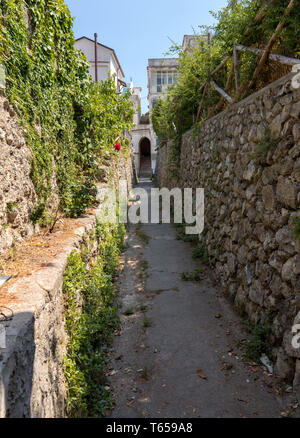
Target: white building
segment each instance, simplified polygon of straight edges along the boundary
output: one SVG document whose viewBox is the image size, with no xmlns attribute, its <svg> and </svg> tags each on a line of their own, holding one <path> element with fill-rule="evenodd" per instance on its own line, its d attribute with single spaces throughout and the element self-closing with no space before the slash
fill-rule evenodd
<svg viewBox="0 0 300 438">
<path fill-rule="evenodd" d="M 197 46 L 201 43 L 207 43 L 209 38 L 212 38 L 212 35 L 208 36 L 208 34 L 197 35 L 195 34 L 193 35 L 185 35 L 183 39 L 183 43 L 182 45 L 183 51 L 188 51 Z"/>
<path fill-rule="evenodd" d="M 157 101 L 165 96 L 168 87 L 175 85 L 177 82 L 178 58 L 164 59 L 157 58 L 148 60 L 148 105 L 150 114 L 152 110 L 156 105 Z M 155 173 L 156 168 L 157 150 L 159 146 L 159 142 L 152 125 L 150 115 L 149 119 L 147 127 L 149 133 L 146 137 L 145 131 L 140 131 L 144 138 L 149 138 L 151 145 L 151 160 L 152 172 Z M 144 165 L 143 164 L 145 159 L 143 155 L 146 140 L 140 139 L 143 140 L 142 145 L 137 148 L 138 154 L 138 160 L 142 161 L 140 166 L 143 170 Z"/>
<path fill-rule="evenodd" d="M 158 58 L 156 59 L 148 59 L 148 93 L 149 111 L 151 112 L 156 105 L 157 100 L 161 98 L 166 94 L 167 88 L 177 83 L 177 73 L 179 60 L 176 58 L 162 59 Z"/>
<path fill-rule="evenodd" d="M 150 122 L 149 113 L 145 116 L 141 116 L 141 96 L 142 88 L 138 87 L 133 87 L 131 99 L 135 108 L 134 123 L 135 124 L 130 133 L 134 150 L 135 164 L 137 172 L 140 177 L 151 177 L 155 171 L 156 163 L 156 143 Z"/>
<path fill-rule="evenodd" d="M 195 35 L 184 35 L 182 47 L 183 47 L 183 51 L 185 51 L 191 48 L 196 46 L 199 38 Z"/>
<path fill-rule="evenodd" d="M 109 76 L 114 77 L 117 89 L 119 92 L 126 84 L 124 81 L 125 76 L 117 56 L 114 50 L 102 44 L 97 43 L 97 67 L 98 81 L 105 81 Z M 90 65 L 89 72 L 95 82 L 96 79 L 96 61 L 95 41 L 84 36 L 75 41 L 75 48 L 81 51 L 85 54 Z"/>
</svg>

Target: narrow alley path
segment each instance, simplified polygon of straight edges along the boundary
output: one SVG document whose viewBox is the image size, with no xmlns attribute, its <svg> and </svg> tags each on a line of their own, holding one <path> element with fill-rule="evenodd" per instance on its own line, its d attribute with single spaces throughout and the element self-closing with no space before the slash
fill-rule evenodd
<svg viewBox="0 0 300 438">
<path fill-rule="evenodd" d="M 120 279 L 120 295 L 122 328 L 115 340 L 109 375 L 116 403 L 112 418 L 176 418 L 279 417 L 286 407 L 282 400 L 271 386 L 272 379 L 259 367 L 253 367 L 243 362 L 238 342 L 245 338 L 245 331 L 240 318 L 222 295 L 222 290 L 214 287 L 208 271 L 200 282 L 186 282 L 181 279 L 182 272 L 190 272 L 199 266 L 199 262 L 193 259 L 190 245 L 176 239 L 176 229 L 171 225 L 130 225 L 128 241 L 129 247 L 125 255 L 124 271 Z M 150 191 L 152 184 L 145 182 L 140 185 Z"/>
</svg>

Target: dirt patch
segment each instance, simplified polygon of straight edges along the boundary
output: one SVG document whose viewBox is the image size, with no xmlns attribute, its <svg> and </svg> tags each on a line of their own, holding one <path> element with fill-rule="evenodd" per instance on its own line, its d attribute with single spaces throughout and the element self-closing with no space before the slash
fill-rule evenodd
<svg viewBox="0 0 300 438">
<path fill-rule="evenodd" d="M 72 219 L 64 218 L 59 221 L 51 234 L 46 230 L 27 239 L 24 243 L 18 244 L 12 249 L 3 254 L 0 258 L 0 275 L 13 277 L 0 289 L 0 305 L 4 306 L 16 301 L 16 297 L 7 293 L 16 280 L 28 277 L 38 270 L 52 266 L 54 259 L 65 249 L 67 240 L 71 239 L 76 237 L 76 230 L 85 224 L 93 218 L 93 213 L 91 211 L 86 215 L 77 219 Z"/>
</svg>

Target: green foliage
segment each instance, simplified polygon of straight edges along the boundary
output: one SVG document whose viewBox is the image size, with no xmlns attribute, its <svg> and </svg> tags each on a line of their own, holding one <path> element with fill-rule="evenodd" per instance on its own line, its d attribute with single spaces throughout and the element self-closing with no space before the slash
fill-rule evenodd
<svg viewBox="0 0 300 438">
<path fill-rule="evenodd" d="M 268 339 L 271 333 L 271 330 L 269 326 L 265 326 L 261 324 L 254 326 L 250 326 L 249 328 L 252 334 L 251 339 L 247 342 L 246 346 L 245 357 L 256 362 L 259 362 L 261 357 L 265 354 L 271 358 L 272 354 L 268 341 Z"/>
<path fill-rule="evenodd" d="M 198 268 L 193 272 L 188 273 L 186 272 L 182 273 L 182 280 L 187 281 L 200 281 L 202 278 L 203 270 L 202 268 Z"/>
<path fill-rule="evenodd" d="M 212 30 L 200 25 L 197 45 L 184 52 L 181 47 L 172 46 L 171 51 L 179 54 L 179 69 L 176 87 L 169 88 L 165 99 L 158 102 L 151 115 L 155 132 L 162 143 L 171 140 L 173 140 L 191 128 L 195 123 L 200 102 L 202 102 L 202 110 L 200 114 L 199 124 L 214 112 L 210 110 L 220 99 L 220 95 L 210 84 L 205 93 L 202 86 L 211 79 L 210 73 L 219 65 L 227 54 L 231 57 L 223 68 L 214 75 L 214 80 L 221 88 L 225 89 L 232 63 L 232 56 L 234 45 L 239 44 L 260 48 L 265 46 L 275 31 L 276 27 L 281 21 L 289 0 L 276 0 L 265 12 L 264 19 L 257 23 L 254 18 L 265 4 L 265 0 L 235 0 L 218 12 L 212 14 L 216 21 L 211 40 L 209 44 L 205 35 Z M 299 0 L 297 0 L 298 5 L 296 5 L 289 17 L 277 43 L 272 50 L 285 55 L 297 57 L 300 53 L 300 13 Z M 251 53 L 242 53 L 240 82 L 247 89 L 250 80 L 257 65 L 257 56 Z M 266 73 L 262 72 L 261 83 L 270 81 L 270 75 L 266 69 Z M 234 83 L 228 94 L 235 96 Z"/>
<path fill-rule="evenodd" d="M 176 238 L 177 240 L 181 240 L 188 243 L 195 243 L 199 241 L 199 234 L 187 234 L 186 231 L 186 224 L 175 224 L 177 229 L 177 233 Z"/>
<path fill-rule="evenodd" d="M 49 203 L 55 171 L 60 197 L 60 207 L 69 217 L 77 217 L 95 201 L 94 182 L 100 177 L 99 166 L 103 160 L 112 160 L 117 155 L 113 148 L 115 139 L 131 127 L 133 111 L 127 96 L 117 96 L 113 80 L 108 80 L 104 83 L 94 84 L 88 73 L 88 63 L 84 56 L 74 49 L 73 20 L 68 9 L 63 0 L 0 0 L 0 64 L 4 64 L 6 71 L 6 93 L 22 121 L 27 140 L 33 152 L 33 158 L 31 174 L 39 199 L 39 204 L 33 216 L 33 220 L 45 225 L 49 220 L 47 212 L 51 207 Z M 121 144 L 126 148 L 128 142 L 124 139 Z"/>
<path fill-rule="evenodd" d="M 45 208 L 45 204 L 42 202 L 40 202 L 33 210 L 31 214 L 30 218 L 33 224 L 39 223 L 41 225 L 43 224 L 44 218 Z"/>
<path fill-rule="evenodd" d="M 144 244 L 148 245 L 151 239 L 151 237 L 138 228 L 136 232 L 136 235 L 142 240 Z"/>
<path fill-rule="evenodd" d="M 147 381 L 150 380 L 151 376 L 151 371 L 148 366 L 144 366 L 146 367 L 142 367 L 144 368 L 138 371 L 140 375 L 140 376 L 142 379 Z"/>
<path fill-rule="evenodd" d="M 196 259 L 201 259 L 204 264 L 208 265 L 210 264 L 210 260 L 208 252 L 206 247 L 201 243 L 197 246 L 197 247 L 193 249 L 193 258 Z"/>
<path fill-rule="evenodd" d="M 146 328 L 148 328 L 152 326 L 152 320 L 150 319 L 146 316 L 144 316 L 143 321 L 143 326 Z"/>
<path fill-rule="evenodd" d="M 265 129 L 263 137 L 259 142 L 257 145 L 257 151 L 254 158 L 258 158 L 259 159 L 261 163 L 265 160 L 270 150 L 274 148 L 278 145 L 279 141 L 280 140 L 274 140 L 272 137 L 270 128 L 266 123 L 265 125 Z"/>
<path fill-rule="evenodd" d="M 103 347 L 111 343 L 114 331 L 119 325 L 118 311 L 114 308 L 117 292 L 113 284 L 113 279 L 118 263 L 119 249 L 123 241 L 124 231 L 123 225 L 99 224 L 94 239 L 97 239 L 99 247 L 99 256 L 90 260 L 91 254 L 87 245 L 80 253 L 74 251 L 70 256 L 64 278 L 63 289 L 65 300 L 66 329 L 69 337 L 65 362 L 65 373 L 67 384 L 67 416 L 72 417 L 103 417 L 107 409 L 112 408 L 112 398 L 110 392 L 105 389 L 106 380 L 105 369 L 107 362 L 107 355 Z"/>
<path fill-rule="evenodd" d="M 135 314 L 135 310 L 134 307 L 129 307 L 125 310 L 124 315 L 129 316 L 131 316 Z"/>
<path fill-rule="evenodd" d="M 293 224 L 293 231 L 296 238 L 296 239 L 300 241 L 300 216 L 295 218 L 294 217 Z"/>
<path fill-rule="evenodd" d="M 12 212 L 17 208 L 17 204 L 12 202 L 9 202 L 8 204 L 7 202 L 6 211 L 7 212 L 9 213 Z"/>
</svg>

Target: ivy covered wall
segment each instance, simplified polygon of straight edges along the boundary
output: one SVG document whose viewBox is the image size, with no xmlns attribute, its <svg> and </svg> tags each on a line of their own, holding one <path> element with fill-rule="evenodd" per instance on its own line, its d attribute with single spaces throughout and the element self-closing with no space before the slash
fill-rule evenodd
<svg viewBox="0 0 300 438">
<path fill-rule="evenodd" d="M 129 140 L 121 135 L 131 127 L 133 115 L 132 107 L 127 96 L 117 96 L 113 81 L 108 80 L 104 83 L 95 84 L 89 76 L 87 61 L 83 55 L 74 49 L 73 20 L 68 9 L 63 0 L 0 0 L 0 63 L 6 68 L 6 88 L 5 93 L 21 121 L 26 141 L 32 151 L 31 176 L 37 194 L 38 200 L 31 214 L 32 222 L 46 225 L 52 222 L 53 209 L 51 205 L 51 192 L 53 188 L 53 178 L 56 179 L 59 198 L 59 209 L 71 217 L 77 217 L 93 204 L 95 197 L 94 183 L 102 178 L 101 165 L 109 163 L 117 154 L 113 147 L 116 139 L 121 139 L 124 152 L 129 151 Z"/>
</svg>

